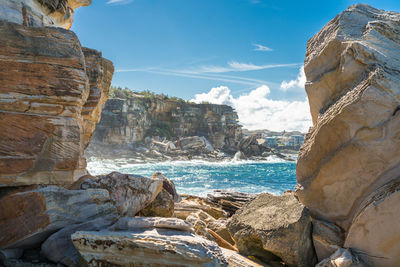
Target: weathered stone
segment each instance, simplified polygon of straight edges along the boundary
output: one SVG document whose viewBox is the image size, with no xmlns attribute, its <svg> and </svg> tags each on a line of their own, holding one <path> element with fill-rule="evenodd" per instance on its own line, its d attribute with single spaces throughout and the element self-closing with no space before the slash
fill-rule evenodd
<svg viewBox="0 0 400 267">
<path fill-rule="evenodd" d="M 260 194 L 252 201 L 245 205 L 233 215 L 228 225 L 228 227 L 235 241 L 240 253 L 245 255 L 258 256 L 267 262 L 278 257 L 290 266 L 312 266 L 316 263 L 316 259 L 313 248 L 311 237 L 311 221 L 309 211 L 293 195 L 279 196 L 275 196 L 268 194 Z"/>
<path fill-rule="evenodd" d="M 179 202 L 181 201 L 181 197 L 179 195 L 176 190 L 175 183 L 174 185 L 173 181 L 168 180 L 164 174 L 159 172 L 155 172 L 152 176 L 153 179 L 162 179 L 163 181 L 163 189 L 165 189 L 173 198 L 174 202 Z"/>
<path fill-rule="evenodd" d="M 0 234 L 0 248 L 29 248 L 37 246 L 53 233 L 62 228 L 69 225 L 95 219 L 110 214 L 114 214 L 118 211 L 111 202 L 107 191 L 101 189 L 79 190 L 68 190 L 60 187 L 52 186 L 47 187 L 6 196 L 0 199 Z"/>
<path fill-rule="evenodd" d="M 209 222 L 208 224 L 207 222 L 207 228 L 208 228 L 216 233 L 229 243 L 232 245 L 235 245 L 235 241 L 234 241 L 228 228 L 227 227 L 228 220 L 224 219 L 221 218 L 221 219 Z"/>
<path fill-rule="evenodd" d="M 367 265 L 360 261 L 357 256 L 353 255 L 353 254 L 350 250 L 341 248 L 336 251 L 328 258 L 320 262 L 315 266 L 318 267 L 366 267 Z"/>
<path fill-rule="evenodd" d="M 265 265 L 254 261 L 249 259 L 250 258 L 245 257 L 234 251 L 228 249 L 222 248 L 221 249 L 223 254 L 228 263 L 228 267 L 260 267 L 267 266 L 269 267 L 271 265 Z"/>
<path fill-rule="evenodd" d="M 164 189 L 161 190 L 161 191 L 154 200 L 146 207 L 140 211 L 138 215 L 140 216 L 151 217 L 173 217 L 174 213 L 174 202 L 172 196 Z"/>
<path fill-rule="evenodd" d="M 126 216 L 134 216 L 153 201 L 162 190 L 163 182 L 161 179 L 151 179 L 141 176 L 136 175 L 122 174 L 117 172 L 113 172 L 107 175 L 100 175 L 93 179 L 87 179 L 82 182 L 80 186 L 81 189 L 98 188 L 106 189 L 110 193 L 110 197 L 121 215 Z"/>
<path fill-rule="evenodd" d="M 11 260 L 5 260 L 3 264 L 4 266 L 5 267 L 61 267 L 57 265 L 52 263 L 46 262 L 42 262 L 36 261 L 34 262 L 27 260 L 9 259 Z"/>
<path fill-rule="evenodd" d="M 218 149 L 235 147 L 241 136 L 241 127 L 238 123 L 237 113 L 229 106 L 223 105 L 187 103 L 171 99 L 166 99 L 159 97 L 149 98 L 139 94 L 132 94 L 132 96 L 126 99 L 118 99 L 120 98 L 109 99 L 104 107 L 101 120 L 97 126 L 88 153 L 91 153 L 99 151 L 103 152 L 102 156 L 107 157 L 116 157 L 112 153 L 114 148 L 125 150 L 131 149 L 129 146 L 138 142 L 143 142 L 147 136 L 163 135 L 163 137 L 173 138 L 197 136 L 197 137 L 205 151 L 210 151 L 210 145 L 214 148 Z M 175 148 L 181 149 L 181 142 L 174 143 Z M 207 144 L 208 141 L 200 140 L 203 135 L 211 144 Z M 187 148 L 185 139 L 182 139 L 183 147 Z M 166 152 L 166 146 L 162 145 L 163 152 Z"/>
<path fill-rule="evenodd" d="M 172 230 L 155 229 L 151 230 L 147 230 L 124 232 L 78 232 L 72 235 L 72 239 L 74 244 L 81 256 L 83 263 L 92 266 L 104 265 L 111 266 L 183 266 L 189 267 L 202 266 L 227 266 L 225 259 L 220 248 L 213 242 L 187 232 L 183 232 Z"/>
<path fill-rule="evenodd" d="M 6 260 L 15 259 L 19 259 L 23 254 L 23 249 L 18 248 L 14 248 L 12 249 L 4 249 L 0 250 L 0 264 L 3 264 Z"/>
<path fill-rule="evenodd" d="M 199 211 L 203 211 L 207 213 L 216 219 L 222 218 L 226 218 L 227 214 L 220 206 L 208 201 L 204 198 L 193 196 L 187 196 L 180 202 L 175 204 L 175 216 L 182 219 L 186 219 L 190 214 L 195 213 Z"/>
<path fill-rule="evenodd" d="M 336 17 L 308 42 L 305 64 L 306 88 L 314 125 L 308 134 L 299 154 L 297 165 L 297 194 L 301 202 L 307 206 L 314 217 L 336 223 L 347 231 L 361 202 L 380 186 L 397 177 L 400 166 L 399 150 L 400 146 L 400 115 L 399 108 L 400 102 L 398 86 L 400 78 L 398 71 L 400 67 L 400 38 L 398 38 L 400 14 L 395 12 L 387 12 L 359 4 L 350 7 Z"/>
<path fill-rule="evenodd" d="M 214 190 L 213 194 L 208 194 L 207 196 L 207 200 L 218 205 L 222 206 L 223 210 L 224 210 L 231 216 L 246 203 L 254 199 L 257 196 L 254 194 L 237 192 L 233 192 L 226 190 Z"/>
<path fill-rule="evenodd" d="M 400 266 L 400 225 L 399 220 L 400 204 L 400 180 L 396 180 L 385 185 L 377 190 L 360 204 L 359 210 L 357 211 L 346 236 L 345 247 L 350 248 L 354 251 L 359 253 L 359 257 L 362 261 L 371 266 Z"/>
<path fill-rule="evenodd" d="M 109 228 L 109 230 L 118 231 L 128 231 L 140 229 L 151 228 L 160 228 L 183 231 L 193 232 L 193 226 L 189 223 L 188 223 L 183 220 L 175 218 L 151 217 L 124 217 L 119 219 L 116 223 Z"/>
<path fill-rule="evenodd" d="M 102 109 L 107 99 L 108 99 L 109 91 L 114 70 L 112 62 L 102 57 L 102 53 L 93 49 L 85 48 L 83 46 L 82 50 L 84 54 L 85 58 L 86 71 L 89 81 L 90 90 L 89 95 L 82 109 L 83 125 L 83 147 L 86 149 L 90 141 L 96 125 L 100 120 Z"/>
<path fill-rule="evenodd" d="M 89 81 L 86 71 L 90 72 L 93 66 L 85 63 L 85 58 L 79 41 L 74 33 L 60 28 L 30 28 L 11 23 L 0 21 L 0 79 L 2 83 L 0 90 L 0 158 L 0 187 L 39 184 L 69 184 L 86 173 L 86 164 L 83 154 L 86 140 L 82 134 L 82 128 L 85 120 L 81 114 L 82 109 L 91 93 L 89 86 Z M 99 102 L 97 108 L 101 109 L 102 103 Z M 111 68 L 108 73 L 112 73 Z"/>
<path fill-rule="evenodd" d="M 106 228 L 115 222 L 118 218 L 116 214 L 106 216 L 90 221 L 79 224 L 76 224 L 68 226 L 55 233 L 48 238 L 46 240 L 41 246 L 41 253 L 49 260 L 56 263 L 61 263 L 67 266 L 78 266 L 79 262 L 79 255 L 72 242 L 71 237 L 72 234 L 78 231 L 97 231 L 102 230 Z"/>
<path fill-rule="evenodd" d="M 314 219 L 313 218 L 312 223 L 313 227 L 312 236 L 314 246 L 318 261 L 319 262 L 327 258 L 331 255 L 338 249 L 344 245 L 344 232 L 341 228 L 336 225 L 332 223 L 327 222 Z"/>
<path fill-rule="evenodd" d="M 67 29 L 71 28 L 73 20 L 74 9 L 83 6 L 87 6 L 91 4 L 91 0 L 17 0 L 0 0 L 0 19 L 20 24 L 21 25 L 34 27 L 47 26 L 61 27 Z"/>
<path fill-rule="evenodd" d="M 212 235 L 208 233 L 207 228 L 207 223 L 200 218 L 199 213 L 205 213 L 202 211 L 198 211 L 198 212 L 190 214 L 191 215 L 187 216 L 186 221 L 192 225 L 193 225 L 194 231 L 197 235 L 199 235 L 203 236 L 212 241 L 214 241 L 214 239 Z"/>
</svg>

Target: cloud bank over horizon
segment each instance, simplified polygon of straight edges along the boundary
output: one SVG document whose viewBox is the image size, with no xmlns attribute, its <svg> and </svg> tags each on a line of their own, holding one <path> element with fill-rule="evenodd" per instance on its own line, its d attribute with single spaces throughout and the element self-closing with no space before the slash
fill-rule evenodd
<svg viewBox="0 0 400 267">
<path fill-rule="evenodd" d="M 247 129 L 251 130 L 262 129 L 266 129 L 274 131 L 289 131 L 298 130 L 306 133 L 312 124 L 307 98 L 303 101 L 295 101 L 275 100 L 267 99 L 270 92 L 269 86 L 263 85 L 247 93 L 236 98 L 232 96 L 229 88 L 225 86 L 221 86 L 213 88 L 207 93 L 197 94 L 191 101 L 198 103 L 207 102 L 215 104 L 223 104 L 232 106 L 237 111 L 239 118 L 239 122 Z"/>
</svg>

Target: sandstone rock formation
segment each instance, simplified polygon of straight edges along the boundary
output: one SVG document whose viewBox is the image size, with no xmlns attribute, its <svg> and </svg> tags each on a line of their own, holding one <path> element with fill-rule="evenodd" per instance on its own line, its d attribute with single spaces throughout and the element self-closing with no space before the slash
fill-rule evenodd
<svg viewBox="0 0 400 267">
<path fill-rule="evenodd" d="M 328 258 L 325 259 L 316 265 L 316 267 L 365 267 L 367 266 L 358 259 L 357 256 L 353 255 L 350 250 L 341 248 L 336 251 Z"/>
<path fill-rule="evenodd" d="M 360 256 L 362 260 L 374 266 L 400 266 L 400 242 L 400 225 L 396 217 L 400 208 L 398 197 L 398 190 L 400 163 L 399 151 L 400 147 L 400 100 L 398 87 L 400 74 L 400 23 L 400 13 L 389 12 L 358 4 L 350 7 L 331 21 L 317 34 L 308 43 L 305 63 L 306 87 L 314 125 L 308 134 L 299 154 L 297 168 L 297 195 L 300 201 L 309 208 L 313 217 L 338 224 L 346 231 L 345 247 L 349 247 Z"/>
<path fill-rule="evenodd" d="M 298 202 L 294 195 L 275 196 L 265 193 L 258 196 L 252 201 L 245 205 L 233 215 L 228 225 L 228 227 L 241 254 L 259 257 L 267 262 L 273 260 L 281 259 L 290 266 L 313 266 L 316 262 L 311 236 L 311 220 L 309 212 L 305 206 Z"/>
<path fill-rule="evenodd" d="M 67 266 L 78 266 L 79 262 L 79 255 L 72 242 L 71 237 L 72 234 L 78 231 L 98 231 L 102 230 L 106 228 L 112 224 L 118 219 L 117 214 L 111 214 L 109 215 L 79 224 L 70 225 L 64 228 L 50 236 L 41 246 L 41 253 L 49 260 L 55 263 L 59 263 L 63 264 Z"/>
<path fill-rule="evenodd" d="M 312 223 L 313 227 L 312 236 L 314 246 L 318 261 L 322 261 L 324 259 L 328 258 L 339 248 L 343 247 L 344 243 L 344 233 L 342 229 L 336 225 L 332 223 L 327 222 L 314 219 L 313 218 Z"/>
<path fill-rule="evenodd" d="M 138 215 L 140 216 L 151 217 L 173 217 L 174 213 L 174 202 L 172 196 L 164 189 L 162 189 L 160 193 L 157 196 L 150 204 L 140 211 Z"/>
<path fill-rule="evenodd" d="M 152 217 L 151 218 L 147 217 L 122 217 L 112 226 L 108 229 L 115 231 L 124 231 L 141 229 L 156 228 L 164 229 L 177 230 L 187 232 L 193 232 L 193 227 L 191 224 L 184 221 L 180 219 L 174 218 Z"/>
<path fill-rule="evenodd" d="M 109 192 L 111 199 L 117 208 L 120 215 L 123 216 L 135 216 L 140 211 L 154 201 L 161 191 L 163 186 L 163 180 L 156 178 L 151 179 L 141 176 L 136 175 L 122 174 L 117 172 L 113 172 L 107 175 L 101 175 L 91 179 L 87 179 L 80 184 L 80 189 L 98 188 L 105 189 Z"/>
<path fill-rule="evenodd" d="M 169 266 L 206 267 L 228 266 L 220 248 L 214 243 L 203 238 L 190 233 L 173 230 L 159 229 L 147 229 L 127 232 L 123 231 L 115 232 L 77 232 L 71 236 L 75 246 L 78 250 L 85 264 L 108 266 Z"/>
<path fill-rule="evenodd" d="M 87 6 L 91 4 L 92 0 L 0 0 L 0 18 L 12 22 L 31 27 L 50 26 L 61 27 L 67 29 L 71 28 L 73 20 L 74 9 L 83 6 Z"/>
<path fill-rule="evenodd" d="M 224 148 L 235 147 L 241 136 L 241 127 L 237 121 L 238 117 L 231 107 L 226 105 L 198 104 L 187 103 L 180 101 L 156 97 L 150 98 L 138 94 L 127 99 L 109 99 L 103 109 L 103 114 L 101 120 L 97 126 L 93 138 L 93 144 L 90 145 L 90 149 L 103 145 L 128 145 L 137 142 L 144 141 L 146 136 L 156 136 L 172 138 L 187 136 L 203 136 L 209 140 L 215 148 Z"/>
<path fill-rule="evenodd" d="M 39 184 L 63 184 L 70 183 L 86 173 L 86 162 L 82 155 L 94 128 L 88 126 L 97 120 L 100 113 L 95 111 L 100 110 L 105 100 L 113 71 L 112 63 L 102 58 L 100 53 L 87 49 L 82 49 L 79 41 L 74 33 L 60 28 L 46 28 L 42 27 L 34 28 L 25 27 L 12 23 L 0 21 L 0 78 L 2 82 L 0 101 L 0 175 L 0 187 L 9 186 Z M 94 99 L 100 99 L 97 103 L 89 102 Z M 95 81 L 96 74 L 102 78 Z"/>
<path fill-rule="evenodd" d="M 52 186 L 35 190 L 12 194 L 0 198 L 0 249 L 7 248 L 30 248 L 38 246 L 50 235 L 63 227 L 92 220 L 100 217 L 117 213 L 116 208 L 112 205 L 108 191 L 101 189 L 79 190 L 68 190 L 60 187 Z"/>
</svg>

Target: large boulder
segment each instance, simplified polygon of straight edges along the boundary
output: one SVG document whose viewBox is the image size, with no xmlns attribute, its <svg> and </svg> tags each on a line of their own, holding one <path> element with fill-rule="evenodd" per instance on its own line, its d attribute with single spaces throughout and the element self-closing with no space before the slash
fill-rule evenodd
<svg viewBox="0 0 400 267">
<path fill-rule="evenodd" d="M 78 266 L 79 262 L 79 255 L 72 242 L 71 237 L 72 234 L 78 231 L 98 231 L 102 230 L 106 228 L 115 222 L 118 218 L 115 213 L 107 216 L 99 218 L 79 224 L 70 225 L 63 228 L 59 231 L 50 236 L 41 246 L 41 254 L 53 262 L 63 264 L 67 266 Z"/>
<path fill-rule="evenodd" d="M 306 88 L 314 125 L 307 135 L 298 157 L 297 170 L 298 187 L 297 194 L 301 202 L 309 208 L 314 217 L 334 222 L 347 230 L 361 201 L 378 188 L 397 177 L 400 166 L 400 157 L 398 152 L 400 148 L 400 112 L 398 112 L 400 103 L 398 85 L 400 77 L 397 70 L 400 69 L 400 40 L 396 34 L 400 29 L 400 14 L 376 9 L 366 5 L 359 4 L 350 7 L 336 17 L 308 42 L 305 64 Z"/>
<path fill-rule="evenodd" d="M 103 99 L 107 97 L 105 93 L 90 89 L 95 87 L 107 91 L 110 84 L 113 71 L 112 63 L 102 58 L 100 53 L 96 53 L 96 61 L 102 64 L 91 64 L 93 56 L 89 53 L 83 53 L 79 40 L 73 32 L 61 28 L 41 27 L 26 27 L 0 20 L 0 78 L 2 84 L 0 91 L 0 156 L 0 187 L 37 184 L 66 184 L 71 183 L 86 173 L 86 162 L 83 156 L 84 149 L 88 142 L 88 138 L 94 129 L 85 126 L 87 120 L 96 121 L 101 114 L 93 112 L 91 118 L 82 113 L 88 99 L 93 99 L 95 94 L 103 94 Z M 92 72 L 104 72 L 104 78 L 96 84 L 89 81 L 88 75 L 92 77 Z M 101 110 L 104 101 L 100 101 L 91 104 L 95 110 Z M 85 54 L 88 58 L 86 65 Z M 0 1 L 0 5 L 6 1 Z M 0 19 L 2 12 L 0 7 Z"/>
<path fill-rule="evenodd" d="M 400 73 L 400 39 L 397 34 L 400 30 L 400 13 L 388 12 L 365 5 L 358 4 L 350 7 L 336 17 L 308 42 L 305 64 L 306 88 L 313 120 L 313 126 L 307 135 L 299 154 L 297 166 L 297 195 L 300 201 L 309 208 L 313 217 L 337 224 L 345 230 L 345 246 L 359 253 L 362 260 L 370 263 L 375 266 L 399 266 L 400 262 L 400 228 L 396 216 L 400 208 L 398 197 L 398 189 L 400 165 L 400 111 L 400 93 L 399 89 Z"/>
<path fill-rule="evenodd" d="M 60 187 L 52 186 L 4 196 L 0 200 L 0 238 L 0 249 L 5 248 L 32 248 L 36 247 L 50 235 L 62 228 L 73 224 L 80 223 L 98 218 L 104 216 L 117 213 L 115 206 L 111 203 L 109 193 L 105 190 L 101 189 L 79 190 L 68 190 Z"/>
<path fill-rule="evenodd" d="M 82 181 L 77 181 L 78 188 L 83 189 L 97 188 L 106 189 L 110 194 L 111 199 L 122 216 L 135 216 L 140 211 L 154 201 L 154 200 L 161 191 L 163 184 L 163 180 L 159 179 L 150 179 L 142 176 L 126 174 L 122 174 L 117 172 L 113 172 L 107 175 L 102 175 L 95 177 L 88 177 Z"/>
<path fill-rule="evenodd" d="M 298 201 L 293 194 L 281 196 L 274 196 L 266 193 L 259 195 L 252 201 L 245 205 L 233 215 L 228 225 L 228 227 L 235 241 L 240 253 L 245 255 L 256 256 L 267 262 L 281 258 L 284 262 L 290 266 L 312 266 L 316 263 L 316 259 L 311 238 L 311 218 L 308 209 Z"/>
<path fill-rule="evenodd" d="M 82 265 L 101 266 L 180 266 L 194 267 L 207 266 L 211 267 L 218 266 L 227 266 L 226 262 L 221 250 L 218 245 L 201 237 L 188 232 L 164 229 L 143 229 L 139 230 L 112 232 L 103 231 L 101 232 L 83 232 L 79 231 L 72 235 L 72 239 L 75 246 L 81 255 Z"/>
</svg>

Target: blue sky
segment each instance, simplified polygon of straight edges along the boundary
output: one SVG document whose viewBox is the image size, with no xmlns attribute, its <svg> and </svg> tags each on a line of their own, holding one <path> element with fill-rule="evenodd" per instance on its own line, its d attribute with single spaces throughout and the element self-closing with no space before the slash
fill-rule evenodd
<svg viewBox="0 0 400 267">
<path fill-rule="evenodd" d="M 196 94 L 207 94 L 214 87 L 214 94 L 225 95 L 236 101 L 263 86 L 264 93 L 260 96 L 262 89 L 258 89 L 258 96 L 263 97 L 270 101 L 281 101 L 286 106 L 292 103 L 304 102 L 306 97 L 299 74 L 304 58 L 307 41 L 337 14 L 356 2 L 348 0 L 322 1 L 219 0 L 94 0 L 91 6 L 76 10 L 72 31 L 76 32 L 81 41 L 82 45 L 103 51 L 103 56 L 113 61 L 116 70 L 112 84 L 137 90 L 148 90 L 189 99 L 196 99 Z M 400 3 L 396 0 L 363 1 L 378 8 L 400 12 Z M 269 126 L 269 128 L 301 128 L 305 131 L 306 125 L 296 127 L 292 125 Z M 269 123 L 257 126 L 253 125 L 247 128 L 267 127 Z M 282 81 L 292 81 L 290 84 L 282 87 Z M 267 112 L 262 115 L 273 116 Z M 228 103 L 222 99 L 220 103 Z"/>
</svg>

